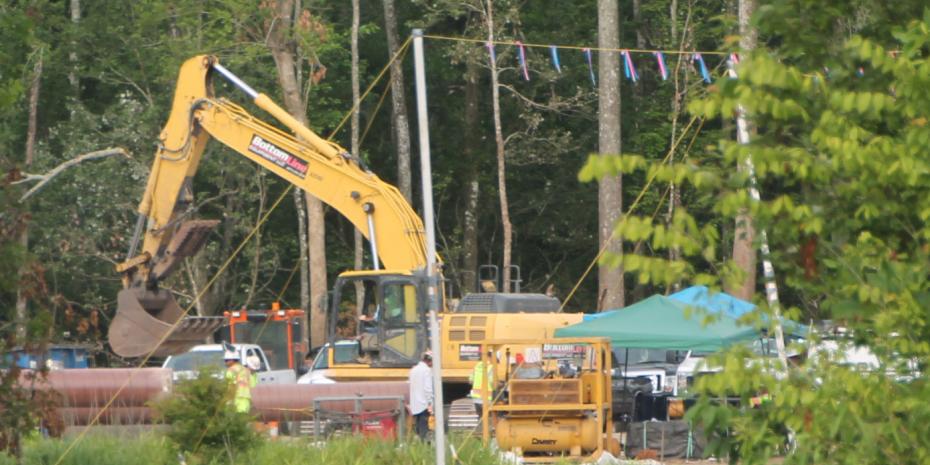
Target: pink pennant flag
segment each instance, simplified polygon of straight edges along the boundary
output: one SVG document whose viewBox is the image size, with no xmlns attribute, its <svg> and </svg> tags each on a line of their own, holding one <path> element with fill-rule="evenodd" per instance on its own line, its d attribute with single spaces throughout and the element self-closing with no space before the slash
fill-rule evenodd
<svg viewBox="0 0 930 465">
<path fill-rule="evenodd" d="M 517 44 L 518 50 L 519 62 L 522 69 L 525 80 L 529 82 L 530 78 L 527 66 L 525 52 L 525 48 L 521 41 L 516 41 L 516 46 Z"/>
<path fill-rule="evenodd" d="M 624 69 L 626 77 L 632 80 L 634 83 L 638 81 L 638 75 L 632 62 L 630 54 L 628 50 L 624 50 L 620 53 L 624 56 Z"/>
<path fill-rule="evenodd" d="M 664 62 L 664 56 L 662 52 L 657 51 L 652 53 L 656 58 L 661 77 L 662 77 L 663 81 L 666 80 L 668 76 L 667 69 Z"/>
</svg>

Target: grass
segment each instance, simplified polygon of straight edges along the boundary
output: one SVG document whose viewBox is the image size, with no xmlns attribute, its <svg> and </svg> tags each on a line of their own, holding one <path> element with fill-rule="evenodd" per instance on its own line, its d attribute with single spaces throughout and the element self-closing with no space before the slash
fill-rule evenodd
<svg viewBox="0 0 930 465">
<path fill-rule="evenodd" d="M 129 439 L 121 437 L 105 436 L 87 437 L 78 444 L 65 456 L 60 465 L 117 465 L 145 463 L 147 465 L 177 465 L 178 461 L 168 441 L 161 435 L 148 434 L 135 438 Z M 32 439 L 25 443 L 21 465 L 55 465 L 70 444 L 70 440 L 40 439 Z M 13 465 L 17 463 L 15 459 L 0 452 L 0 465 Z"/>
<path fill-rule="evenodd" d="M 297 464 L 336 465 L 426 465 L 434 462 L 434 453 L 430 445 L 418 441 L 396 442 L 353 436 L 334 439 L 322 444 L 315 444 L 308 438 L 285 438 L 275 441 L 263 441 L 255 448 L 242 454 L 237 454 L 232 465 Z M 85 438 L 68 453 L 60 465 L 133 465 L 141 463 L 148 465 L 178 465 L 178 457 L 169 441 L 159 434 L 149 433 L 133 438 L 122 438 L 106 436 L 90 436 Z M 449 457 L 446 462 L 451 465 L 495 465 L 500 462 L 496 454 L 482 446 L 480 439 L 462 436 L 452 436 L 449 441 L 455 449 L 457 458 Z M 45 439 L 29 441 L 25 446 L 21 465 L 54 465 L 68 446 L 70 440 Z M 229 455 L 223 454 L 207 459 L 209 465 L 230 465 Z M 0 465 L 12 465 L 18 463 L 11 457 L 0 454 Z M 188 465 L 194 465 L 194 460 L 188 460 Z"/>
</svg>

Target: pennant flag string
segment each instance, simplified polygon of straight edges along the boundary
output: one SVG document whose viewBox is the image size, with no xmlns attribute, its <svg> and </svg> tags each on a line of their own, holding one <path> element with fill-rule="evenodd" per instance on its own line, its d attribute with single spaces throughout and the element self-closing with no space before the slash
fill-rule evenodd
<svg viewBox="0 0 930 465">
<path fill-rule="evenodd" d="M 525 53 L 525 49 L 523 45 L 519 40 L 516 43 L 518 50 L 519 63 L 522 69 L 523 75 L 526 81 L 529 81 L 530 79 L 527 66 Z"/>
<path fill-rule="evenodd" d="M 703 58 L 700 53 L 694 53 L 692 60 L 698 62 L 700 72 L 703 78 L 706 83 L 711 83 L 712 81 L 709 73 Z"/>
<path fill-rule="evenodd" d="M 632 53 L 645 53 L 654 54 L 658 53 L 670 55 L 691 55 L 696 54 L 704 56 L 710 55 L 727 56 L 736 56 L 738 62 L 740 57 L 736 54 L 728 51 L 709 50 L 635 49 L 606 48 L 585 46 L 581 45 L 560 45 L 529 43 L 517 41 L 510 41 L 502 40 L 488 41 L 479 39 L 428 34 L 422 36 L 429 39 L 459 42 L 484 43 L 490 45 L 520 46 L 526 48 L 543 48 L 556 49 L 577 50 L 582 51 L 586 50 L 615 52 L 619 53 L 625 51 Z M 886 53 L 892 57 L 896 58 L 903 51 L 899 50 L 890 50 Z"/>
<path fill-rule="evenodd" d="M 668 74 L 667 69 L 665 65 L 663 53 L 658 51 L 653 53 L 657 60 L 659 70 L 663 81 L 667 80 Z"/>
<path fill-rule="evenodd" d="M 592 82 L 592 85 L 596 86 L 597 84 L 593 67 L 591 50 L 587 48 L 583 49 L 583 50 L 589 68 L 590 78 Z"/>
<path fill-rule="evenodd" d="M 626 77 L 635 83 L 638 81 L 638 76 L 632 61 L 629 51 L 625 51 L 621 52 L 624 59 L 624 72 Z"/>
<path fill-rule="evenodd" d="M 597 82 L 593 64 L 592 51 L 603 51 L 620 53 L 624 60 L 624 70 L 626 77 L 634 82 L 638 82 L 639 78 L 632 60 L 631 53 L 650 53 L 655 59 L 663 82 L 669 78 L 664 54 L 681 55 L 686 54 L 691 56 L 691 63 L 696 62 L 697 71 L 701 74 L 702 80 L 707 83 L 712 83 L 712 76 L 704 60 L 703 55 L 715 55 L 723 57 L 725 61 L 735 65 L 741 63 L 741 58 L 737 53 L 720 51 L 706 50 L 702 51 L 688 50 L 623 49 L 561 45 L 526 43 L 519 41 L 488 41 L 477 39 L 436 35 L 423 35 L 430 39 L 460 42 L 483 43 L 487 48 L 491 60 L 496 63 L 495 45 L 513 46 L 517 48 L 519 64 L 525 80 L 530 81 L 526 52 L 526 48 L 549 48 L 552 65 L 558 73 L 563 74 L 559 56 L 559 49 L 568 49 L 579 50 L 583 52 L 587 63 L 592 84 L 596 86 Z M 854 74 L 861 78 L 865 76 L 866 72 L 865 67 L 855 67 Z M 831 71 L 824 66 L 822 77 L 828 81 L 831 77 Z M 903 52 L 899 50 L 891 50 L 886 53 L 894 59 Z"/>
<path fill-rule="evenodd" d="M 558 48 L 554 46 L 550 46 L 550 52 L 553 65 L 557 72 L 561 75 L 561 68 L 559 60 L 558 52 Z"/>
<path fill-rule="evenodd" d="M 555 47 L 559 49 L 574 50 L 585 51 L 583 50 L 616 52 L 619 53 L 625 50 L 634 53 L 646 53 L 661 52 L 665 54 L 679 54 L 688 55 L 694 53 L 700 53 L 704 55 L 714 55 L 727 56 L 730 52 L 707 50 L 671 50 L 637 49 L 606 48 L 575 45 L 558 45 L 546 44 L 526 43 L 518 41 L 505 41 L 501 40 L 491 41 L 461 37 L 455 37 L 425 34 L 423 37 L 430 39 L 452 41 L 481 43 L 508 46 L 522 46 L 526 48 L 548 48 Z"/>
</svg>

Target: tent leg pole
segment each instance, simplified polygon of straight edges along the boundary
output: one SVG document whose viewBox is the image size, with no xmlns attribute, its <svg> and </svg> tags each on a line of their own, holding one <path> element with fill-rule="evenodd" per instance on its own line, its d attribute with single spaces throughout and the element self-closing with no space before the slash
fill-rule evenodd
<svg viewBox="0 0 930 465">
<path fill-rule="evenodd" d="M 628 395 L 627 382 L 628 377 L 629 353 L 629 348 L 625 348 L 625 356 L 623 374 L 622 372 L 623 380 L 623 404 L 627 399 Z M 633 414 L 636 410 L 631 403 L 630 418 L 630 422 L 634 421 Z"/>
</svg>

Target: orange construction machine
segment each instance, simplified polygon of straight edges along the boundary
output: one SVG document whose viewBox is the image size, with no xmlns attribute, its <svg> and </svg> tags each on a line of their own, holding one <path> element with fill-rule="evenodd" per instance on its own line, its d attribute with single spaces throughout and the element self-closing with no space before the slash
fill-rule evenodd
<svg viewBox="0 0 930 465">
<path fill-rule="evenodd" d="M 306 312 L 298 309 L 281 309 L 279 303 L 274 303 L 270 310 L 239 310 L 223 312 L 228 325 L 223 328 L 221 339 L 233 343 L 258 344 L 265 353 L 272 370 L 301 368 L 307 352 L 307 345 L 303 342 L 302 333 L 302 321 Z"/>
</svg>

